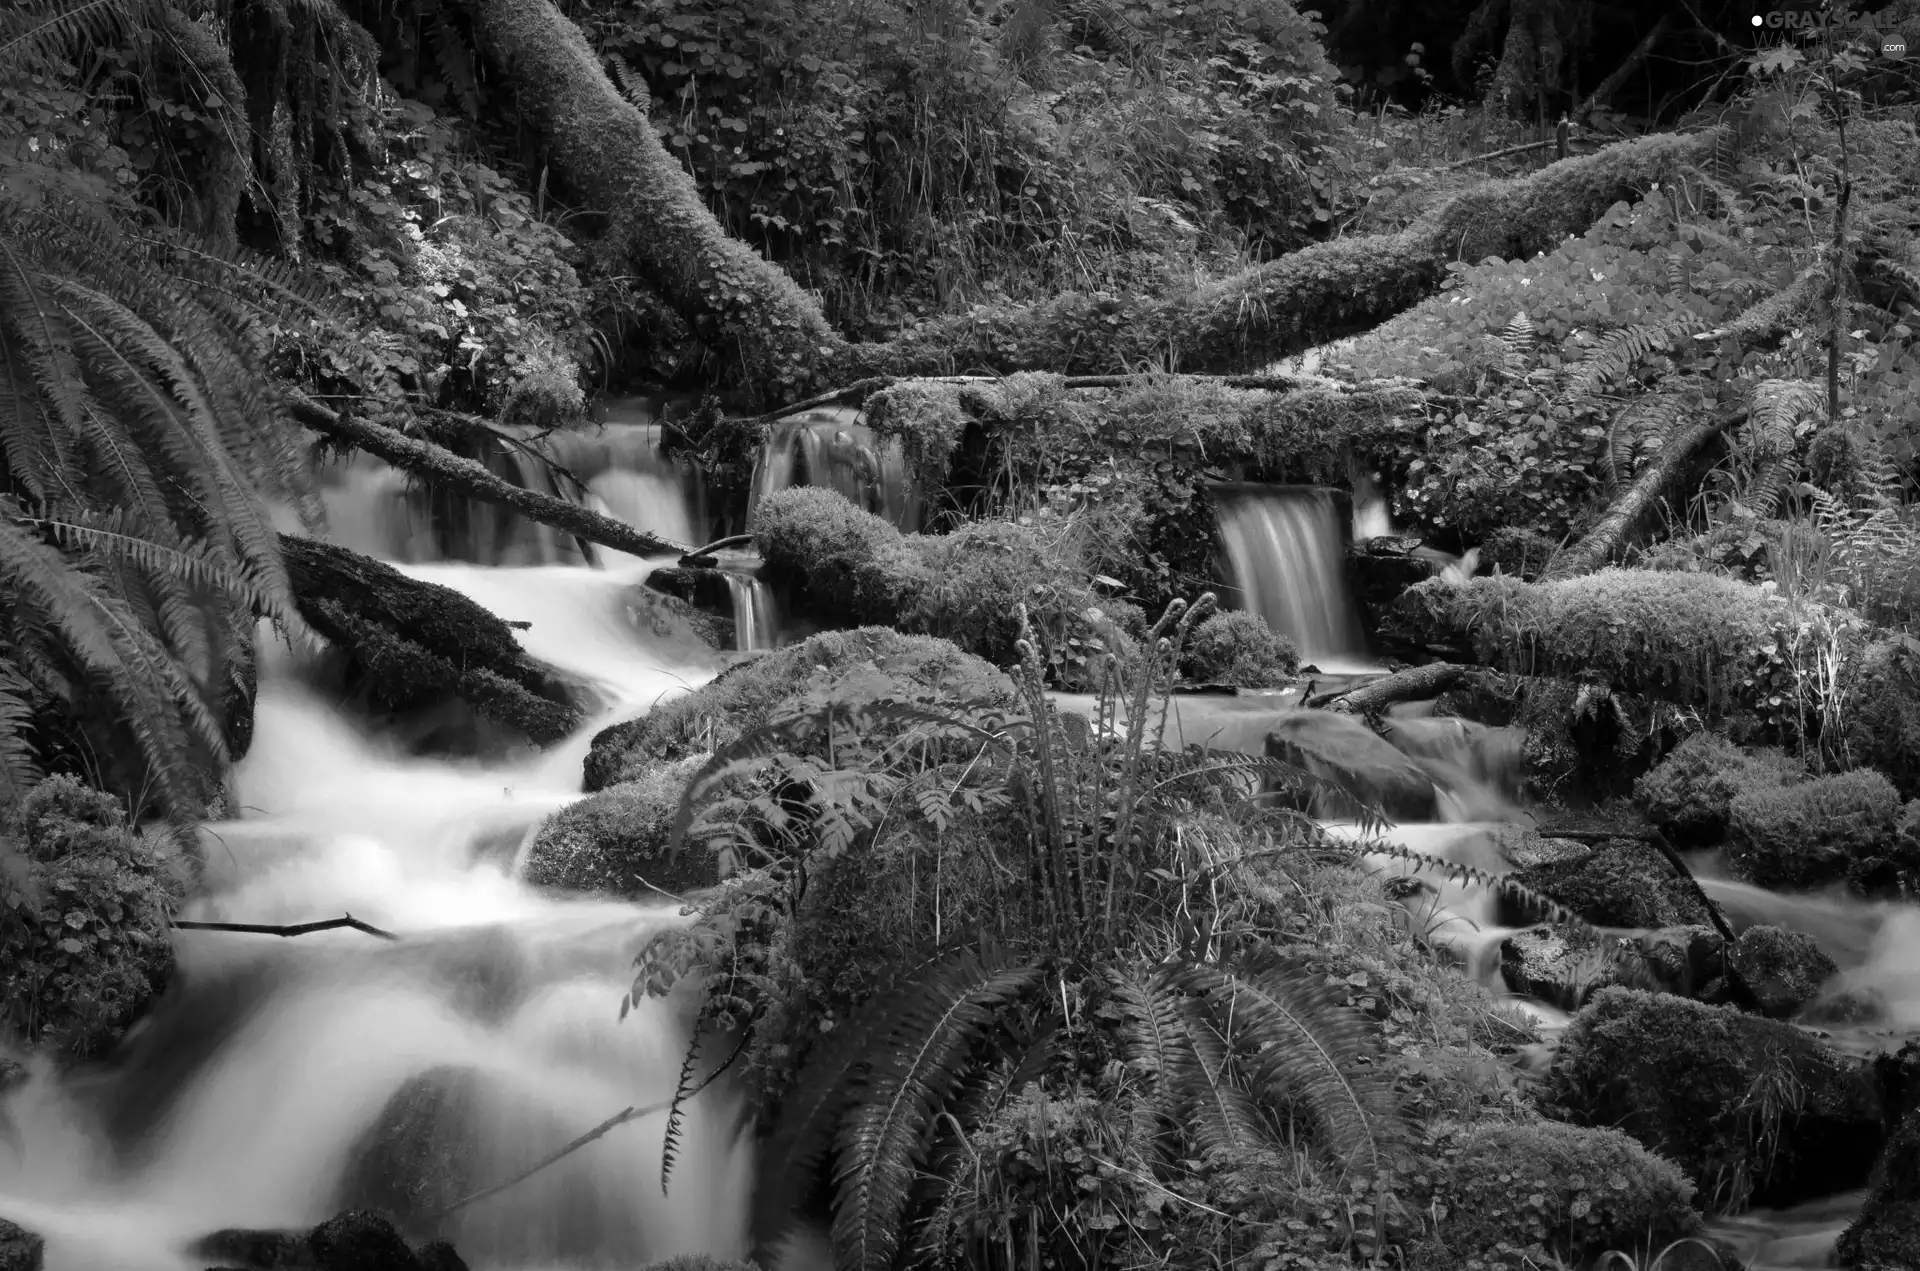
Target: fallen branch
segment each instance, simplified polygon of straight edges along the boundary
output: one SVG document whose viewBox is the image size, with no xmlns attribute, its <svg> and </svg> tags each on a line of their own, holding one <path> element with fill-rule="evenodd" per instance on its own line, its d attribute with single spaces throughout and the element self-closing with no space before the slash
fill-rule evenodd
<svg viewBox="0 0 1920 1271">
<path fill-rule="evenodd" d="M 308 399 L 295 397 L 290 405 L 295 419 L 304 426 L 373 455 L 426 480 L 496 506 L 505 507 L 535 521 L 613 550 L 641 556 L 686 553 L 689 546 L 667 540 L 576 504 L 513 484 L 476 462 L 384 426 L 335 412 Z"/>
<path fill-rule="evenodd" d="M 1344 713 L 1372 715 L 1386 706 L 1399 702 L 1429 699 L 1457 684 L 1473 668 L 1445 662 L 1420 666 L 1394 673 L 1353 688 L 1317 694 L 1302 701 L 1306 707 Z"/>
<path fill-rule="evenodd" d="M 1695 421 L 1665 438 L 1658 453 L 1586 536 L 1554 557 L 1544 577 L 1550 581 L 1593 572 L 1605 565 L 1645 517 L 1692 456 L 1711 439 L 1745 419 L 1747 411 L 1743 408 Z"/>
<path fill-rule="evenodd" d="M 1559 138 L 1555 137 L 1543 140 L 1517 145 L 1455 161 L 1444 166 L 1443 170 L 1452 170 L 1475 164 L 1556 146 Z"/>
<path fill-rule="evenodd" d="M 389 941 L 399 941 L 399 936 L 356 919 L 349 914 L 344 917 L 293 925 L 280 925 L 174 920 L 170 925 L 177 929 L 228 932 L 293 937 L 329 930 L 352 929 Z"/>
</svg>

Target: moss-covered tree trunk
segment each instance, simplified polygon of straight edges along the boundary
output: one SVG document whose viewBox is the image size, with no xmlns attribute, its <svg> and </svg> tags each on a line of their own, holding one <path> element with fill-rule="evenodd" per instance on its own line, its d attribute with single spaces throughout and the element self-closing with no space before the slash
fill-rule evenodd
<svg viewBox="0 0 1920 1271">
<path fill-rule="evenodd" d="M 1545 575 L 1551 581 L 1593 572 L 1608 563 L 1629 537 L 1644 523 L 1649 513 L 1703 446 L 1746 415 L 1742 412 L 1700 418 L 1669 434 L 1656 455 L 1612 504 L 1605 515 L 1582 539 L 1555 556 Z"/>
<path fill-rule="evenodd" d="M 834 333 L 816 304 L 783 271 L 725 232 L 706 207 L 690 175 L 663 146 L 643 111 L 618 90 L 579 29 L 547 0 L 459 0 L 471 15 L 482 51 L 503 73 L 555 169 L 582 203 L 610 217 L 602 244 L 612 270 L 644 276 L 715 350 L 738 364 L 733 383 L 771 404 L 864 376 L 1049 370 L 1072 374 L 1123 374 L 1144 364 L 1211 373 L 1252 370 L 1307 347 L 1370 328 L 1437 291 L 1450 261 L 1532 255 L 1591 225 L 1606 208 L 1712 153 L 1717 132 L 1654 135 L 1560 162 L 1523 178 L 1488 182 L 1442 202 L 1402 232 L 1321 243 L 1188 294 L 1157 300 L 1071 293 L 1032 307 L 984 310 L 929 323 L 887 344 L 851 345 Z"/>
</svg>

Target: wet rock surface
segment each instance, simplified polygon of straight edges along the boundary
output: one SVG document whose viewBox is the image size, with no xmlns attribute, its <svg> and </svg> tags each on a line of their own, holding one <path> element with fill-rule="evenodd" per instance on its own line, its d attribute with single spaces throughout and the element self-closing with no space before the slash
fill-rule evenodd
<svg viewBox="0 0 1920 1271">
<path fill-rule="evenodd" d="M 440 1241 L 412 1249 L 389 1220 L 373 1212 L 354 1210 L 337 1215 L 306 1232 L 223 1230 L 202 1238 L 192 1246 L 191 1254 L 211 1260 L 209 1271 L 466 1271 L 466 1265 L 451 1247 Z"/>
<path fill-rule="evenodd" d="M 446 1066 L 432 1069 L 405 1082 L 349 1152 L 347 1169 L 337 1201 L 347 1209 L 380 1212 L 418 1234 L 438 1234 L 432 1217 L 472 1190 L 470 1140 L 464 1129 L 481 1094 L 482 1075 L 477 1069 Z"/>
<path fill-rule="evenodd" d="M 1294 763 L 1327 779 L 1357 801 L 1373 804 L 1395 821 L 1429 821 L 1437 819 L 1437 795 L 1432 781 L 1420 767 L 1357 718 L 1327 711 L 1301 711 L 1279 719 L 1266 737 L 1265 755 Z"/>
<path fill-rule="evenodd" d="M 0 1271 L 41 1271 L 43 1265 L 44 1243 L 41 1237 L 5 1220 L 0 1218 Z"/>
<path fill-rule="evenodd" d="M 1763 924 L 1746 929 L 1726 953 L 1727 963 L 1747 986 L 1763 1013 L 1773 1018 L 1786 1018 L 1817 996 L 1822 986 L 1838 972 L 1838 966 L 1810 935 Z"/>
<path fill-rule="evenodd" d="M 1866 1201 L 1856 1219 L 1842 1235 L 1835 1252 L 1838 1265 L 1878 1271 L 1920 1267 L 1920 1043 L 1909 1043 L 1896 1053 L 1880 1057 L 1875 1066 L 1895 1119 L 1887 1146 L 1874 1166 Z"/>
<path fill-rule="evenodd" d="M 1651 845 L 1635 839 L 1616 838 L 1601 843 L 1588 854 L 1545 863 L 1518 871 L 1515 880 L 1569 908 L 1587 922 L 1603 927 L 1641 929 L 1660 928 L 1705 922 L 1708 917 L 1694 892 Z M 1535 915 L 1519 912 L 1517 921 L 1530 921 Z"/>
</svg>

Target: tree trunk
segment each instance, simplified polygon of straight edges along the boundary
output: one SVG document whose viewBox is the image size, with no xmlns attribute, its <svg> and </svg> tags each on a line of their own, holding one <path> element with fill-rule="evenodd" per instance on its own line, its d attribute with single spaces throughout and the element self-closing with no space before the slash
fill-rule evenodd
<svg viewBox="0 0 1920 1271">
<path fill-rule="evenodd" d="M 603 243 L 610 272 L 643 274 L 716 351 L 738 363 L 737 383 L 769 406 L 863 376 L 1052 370 L 1068 374 L 1121 374 L 1147 364 L 1201 372 L 1255 371 L 1280 357 L 1371 327 L 1438 291 L 1448 261 L 1529 256 L 1589 227 L 1609 206 L 1711 154 L 1719 131 L 1654 135 L 1555 163 L 1523 179 L 1489 182 L 1453 196 L 1401 232 L 1322 243 L 1170 300 L 1066 294 L 1028 308 L 979 310 L 930 322 L 887 344 L 851 346 L 831 330 L 817 305 L 784 272 L 726 233 L 707 209 L 690 175 L 661 143 L 643 112 L 618 92 L 578 28 L 547 0 L 459 0 L 473 17 L 479 42 L 517 94 L 523 118 L 541 134 L 554 169 L 581 200 L 611 217 Z"/>
<path fill-rule="evenodd" d="M 1610 106 L 1611 100 L 1649 57 L 1652 50 L 1665 35 L 1671 26 L 1671 15 L 1663 13 L 1650 30 L 1616 69 L 1603 79 L 1597 88 L 1579 106 L 1574 115 L 1575 120 L 1585 122 L 1597 108 Z"/>
<path fill-rule="evenodd" d="M 610 218 L 602 243 L 608 275 L 640 274 L 688 320 L 710 349 L 736 359 L 748 383 L 770 400 L 791 399 L 813 385 L 815 369 L 844 345 L 810 297 L 783 271 L 725 232 L 708 210 L 690 173 L 665 149 L 645 112 L 617 90 L 578 26 L 547 0 L 459 0 L 472 17 L 480 49 L 505 75 L 516 95 L 523 122 L 541 134 L 552 167 L 579 201 Z"/>
<path fill-rule="evenodd" d="M 296 398 L 292 403 L 292 414 L 301 425 L 378 457 L 433 484 L 515 511 L 531 520 L 605 547 L 639 556 L 687 553 L 691 547 L 658 537 L 584 507 L 507 482 L 478 463 L 433 444 L 368 421 L 342 416 L 312 401 Z"/>
<path fill-rule="evenodd" d="M 1555 556 L 1546 573 L 1546 580 L 1562 579 L 1592 572 L 1602 567 L 1629 537 L 1695 453 L 1711 439 L 1745 418 L 1744 410 L 1698 420 L 1666 437 L 1657 456 L 1641 471 L 1589 533 L 1571 547 Z"/>
<path fill-rule="evenodd" d="M 1451 688 L 1467 675 L 1471 668 L 1445 662 L 1430 664 L 1403 670 L 1349 690 L 1316 695 L 1302 704 L 1310 708 L 1322 708 L 1341 713 L 1371 715 L 1398 702 L 1430 699 Z"/>
</svg>

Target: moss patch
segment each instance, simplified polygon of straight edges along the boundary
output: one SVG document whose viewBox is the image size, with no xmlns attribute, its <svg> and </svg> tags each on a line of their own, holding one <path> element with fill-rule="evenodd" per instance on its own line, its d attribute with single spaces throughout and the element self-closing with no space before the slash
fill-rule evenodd
<svg viewBox="0 0 1920 1271">
<path fill-rule="evenodd" d="M 1549 1094 L 1575 1124 L 1616 1127 L 1683 1167 L 1713 1209 L 1733 1208 L 1747 1201 L 1775 1206 L 1861 1184 L 1883 1140 L 1881 1096 L 1865 1065 L 1839 1055 L 1792 1026 L 1665 995 L 1611 987 L 1598 994 L 1567 1028 L 1549 1080 Z"/>
<path fill-rule="evenodd" d="M 1782 786 L 1802 780 L 1807 774 L 1803 763 L 1778 751 L 1745 752 L 1718 733 L 1699 732 L 1683 740 L 1654 770 L 1641 777 L 1634 787 L 1635 799 L 1649 820 L 1679 847 L 1716 845 L 1726 836 L 1733 799 L 1745 790 Z"/>
<path fill-rule="evenodd" d="M 1912 869 L 1899 828 L 1902 809 L 1898 794 L 1884 776 L 1869 769 L 1820 777 L 1788 786 L 1748 788 L 1736 795 L 1729 804 L 1729 859 L 1742 877 L 1769 888 L 1813 888 L 1844 879 L 1861 891 L 1875 891 L 1896 883 Z"/>
<path fill-rule="evenodd" d="M 706 757 L 696 754 L 646 770 L 633 779 L 609 786 L 554 814 L 541 828 L 529 850 L 523 877 L 536 886 L 644 899 L 666 893 L 677 896 L 718 882 L 713 860 L 704 852 L 668 853 L 672 824 L 687 783 Z"/>
<path fill-rule="evenodd" d="M 1193 629 L 1183 652 L 1182 672 L 1195 682 L 1227 684 L 1252 689 L 1279 687 L 1289 682 L 1299 669 L 1298 651 L 1287 637 L 1274 633 L 1261 616 L 1245 611 L 1232 611 L 1211 616 Z"/>
</svg>

